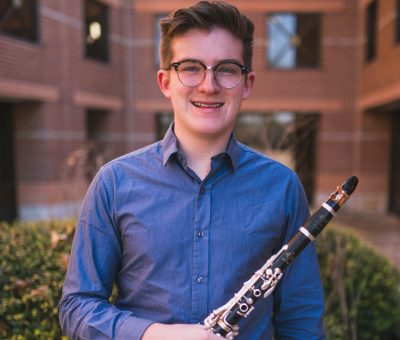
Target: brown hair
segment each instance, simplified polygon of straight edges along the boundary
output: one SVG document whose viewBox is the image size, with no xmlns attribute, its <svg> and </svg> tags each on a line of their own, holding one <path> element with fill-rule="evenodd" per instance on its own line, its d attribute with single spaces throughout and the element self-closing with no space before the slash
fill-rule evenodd
<svg viewBox="0 0 400 340">
<path fill-rule="evenodd" d="M 242 41 L 243 49 L 243 59 L 245 66 L 251 69 L 253 50 L 253 40 L 254 24 L 245 16 L 239 12 L 237 8 L 223 1 L 200 1 L 190 7 L 177 10 L 165 18 L 160 21 L 161 33 L 160 58 L 161 68 L 164 69 L 172 62 L 172 49 L 171 44 L 174 37 L 181 35 L 192 29 L 200 29 L 209 31 L 216 27 L 225 29 Z"/>
</svg>

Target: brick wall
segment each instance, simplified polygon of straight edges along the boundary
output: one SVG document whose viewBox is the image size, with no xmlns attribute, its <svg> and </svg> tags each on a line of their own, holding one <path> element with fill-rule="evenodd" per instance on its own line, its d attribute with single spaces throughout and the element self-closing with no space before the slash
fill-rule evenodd
<svg viewBox="0 0 400 340">
<path fill-rule="evenodd" d="M 73 171 L 74 156 L 87 147 L 87 133 L 86 118 L 88 109 L 99 110 L 98 139 L 107 150 L 107 157 L 111 158 L 153 142 L 156 137 L 155 115 L 160 112 L 171 112 L 170 104 L 160 93 L 156 80 L 158 67 L 155 63 L 155 17 L 193 2 L 188 0 L 160 1 L 137 0 L 133 1 L 103 0 L 109 7 L 110 59 L 108 64 L 85 58 L 83 39 L 83 0 L 39 0 L 39 43 L 31 43 L 0 34 L 0 101 L 13 103 L 15 123 L 15 145 L 17 176 L 16 184 L 20 216 L 28 218 L 67 214 L 77 209 L 87 184 L 85 176 L 69 177 Z M 257 81 L 252 97 L 243 104 L 243 111 L 262 113 L 280 111 L 317 112 L 320 116 L 316 147 L 315 201 L 319 202 L 347 176 L 354 174 L 361 176 L 360 190 L 364 195 L 348 205 L 356 209 L 373 206 L 376 210 L 385 210 L 387 205 L 390 155 L 389 121 L 387 114 L 370 112 L 372 108 L 384 105 L 397 96 L 400 76 L 400 47 L 392 42 L 394 0 L 379 1 L 378 46 L 377 59 L 367 64 L 363 61 L 365 9 L 370 0 L 336 0 L 324 1 L 302 0 L 260 1 L 232 0 L 256 25 L 253 67 L 257 74 Z M 316 12 L 322 14 L 321 67 L 316 69 L 276 70 L 268 68 L 266 58 L 266 17 L 269 12 Z"/>
<path fill-rule="evenodd" d="M 363 207 L 369 209 L 383 211 L 387 210 L 391 161 L 390 155 L 391 149 L 391 115 L 393 111 L 400 115 L 399 107 L 400 97 L 400 43 L 395 41 L 395 28 L 397 16 L 395 11 L 396 0 L 377 1 L 376 48 L 376 54 L 373 60 L 366 62 L 365 57 L 365 47 L 366 37 L 365 28 L 366 22 L 365 11 L 371 1 L 362 1 L 360 7 L 361 16 L 360 29 L 360 38 L 364 43 L 359 52 L 359 61 L 361 74 L 360 79 L 360 94 L 358 102 L 358 108 L 357 129 L 360 135 L 357 145 L 357 168 L 365 182 L 361 189 L 362 194 L 361 199 Z"/>
</svg>

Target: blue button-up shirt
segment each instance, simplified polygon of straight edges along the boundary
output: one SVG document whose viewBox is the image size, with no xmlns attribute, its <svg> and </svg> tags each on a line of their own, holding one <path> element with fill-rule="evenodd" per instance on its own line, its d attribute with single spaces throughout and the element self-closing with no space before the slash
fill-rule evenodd
<svg viewBox="0 0 400 340">
<path fill-rule="evenodd" d="M 171 127 L 163 140 L 147 147 L 121 157 L 103 166 L 93 181 L 86 195 L 76 229 L 69 266 L 59 307 L 59 315 L 64 332 L 72 338 L 91 339 L 139 339 L 150 323 L 202 323 L 212 310 L 226 303 L 261 266 L 288 241 L 309 214 L 306 198 L 296 175 L 286 167 L 241 144 L 232 136 L 226 151 L 212 158 L 210 173 L 203 181 L 188 167 Z M 322 339 L 323 296 L 314 244 L 310 244 L 288 268 L 274 293 L 267 299 L 260 299 L 249 317 L 241 320 L 238 339 L 271 339 L 274 333 L 275 339 Z M 118 288 L 118 297 L 113 305 L 108 302 L 115 281 Z"/>
</svg>

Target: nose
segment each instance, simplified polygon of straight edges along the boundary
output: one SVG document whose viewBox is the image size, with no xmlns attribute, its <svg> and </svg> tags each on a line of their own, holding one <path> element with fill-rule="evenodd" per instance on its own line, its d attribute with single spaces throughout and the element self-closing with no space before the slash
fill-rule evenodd
<svg viewBox="0 0 400 340">
<path fill-rule="evenodd" d="M 201 82 L 198 87 L 199 90 L 205 92 L 214 93 L 212 92 L 217 92 L 220 90 L 220 86 L 216 80 L 213 67 L 208 65 L 205 71 L 203 80 Z"/>
</svg>

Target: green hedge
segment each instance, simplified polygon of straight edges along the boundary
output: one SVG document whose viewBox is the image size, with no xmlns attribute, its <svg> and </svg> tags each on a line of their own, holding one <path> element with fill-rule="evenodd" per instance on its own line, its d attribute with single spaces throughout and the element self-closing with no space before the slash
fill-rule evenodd
<svg viewBox="0 0 400 340">
<path fill-rule="evenodd" d="M 317 239 L 317 246 L 322 278 L 324 286 L 326 307 L 325 326 L 328 339 L 391 340 L 400 339 L 400 272 L 393 264 L 384 257 L 380 256 L 375 250 L 368 246 L 352 232 L 339 228 L 328 227 Z"/>
<path fill-rule="evenodd" d="M 74 226 L 73 221 L 57 221 L 53 222 L 31 223 L 0 224 L 0 338 L 15 339 L 58 339 L 62 338 L 57 315 L 57 305 L 61 295 L 62 285 L 67 266 Z"/>
<path fill-rule="evenodd" d="M 60 296 L 74 230 L 74 221 L 54 221 L 33 223 L 0 224 L 0 339 L 63 339 L 59 326 L 57 315 L 57 306 Z M 400 339 L 400 273 L 390 262 L 376 253 L 352 233 L 336 228 L 330 227 L 317 238 L 317 247 L 326 299 L 326 307 L 325 326 L 328 339 L 348 339 L 371 340 Z"/>
</svg>

